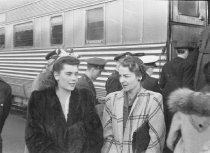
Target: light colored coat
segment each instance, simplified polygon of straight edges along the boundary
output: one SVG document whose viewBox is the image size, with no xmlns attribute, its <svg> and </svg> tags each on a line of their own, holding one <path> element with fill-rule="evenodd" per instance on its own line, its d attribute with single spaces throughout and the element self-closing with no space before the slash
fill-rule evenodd
<svg viewBox="0 0 210 153">
<path fill-rule="evenodd" d="M 191 90 L 186 88 L 181 88 L 183 89 L 178 89 L 172 92 L 168 99 L 168 104 L 170 109 L 174 114 L 171 125 L 167 140 L 167 146 L 175 153 L 197 153 L 201 151 L 201 149 L 203 153 L 208 151 L 209 146 L 208 142 L 210 141 L 210 94 L 207 93 L 197 92 Z M 175 143 L 178 136 L 178 131 L 181 131 L 181 137 L 178 142 L 176 145 Z"/>
<path fill-rule="evenodd" d="M 165 135 L 165 124 L 164 120 L 163 107 L 162 98 L 161 94 L 146 90 L 142 88 L 137 95 L 137 97 L 134 102 L 127 120 L 124 135 L 123 132 L 123 112 L 124 98 L 124 94 L 123 90 L 117 92 L 111 93 L 107 96 L 107 100 L 104 111 L 102 125 L 103 123 L 105 141 L 104 145 L 102 149 L 102 153 L 132 153 L 132 138 L 133 134 L 137 129 L 139 127 L 143 124 L 145 120 L 148 120 L 149 125 L 150 129 L 149 128 L 150 141 L 149 145 L 145 153 L 161 153 L 164 145 Z"/>
</svg>

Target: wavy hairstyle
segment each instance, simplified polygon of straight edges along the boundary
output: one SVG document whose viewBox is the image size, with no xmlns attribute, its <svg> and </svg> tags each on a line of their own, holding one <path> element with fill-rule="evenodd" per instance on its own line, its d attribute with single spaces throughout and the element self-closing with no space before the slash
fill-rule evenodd
<svg viewBox="0 0 210 153">
<path fill-rule="evenodd" d="M 142 79 L 143 81 L 146 76 L 146 72 L 145 70 L 146 68 L 142 60 L 135 56 L 129 56 L 125 57 L 121 62 L 120 60 L 120 65 L 122 65 L 124 67 L 129 67 L 127 68 L 137 76 L 142 77 Z"/>
</svg>

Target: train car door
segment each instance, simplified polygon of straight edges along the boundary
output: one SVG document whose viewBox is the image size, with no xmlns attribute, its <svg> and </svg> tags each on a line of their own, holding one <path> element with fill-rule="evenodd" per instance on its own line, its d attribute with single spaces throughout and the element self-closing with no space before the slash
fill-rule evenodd
<svg viewBox="0 0 210 153">
<path fill-rule="evenodd" d="M 201 37 L 202 42 L 201 45 L 199 52 L 199 55 L 197 65 L 195 79 L 194 86 L 195 90 L 200 90 L 206 83 L 203 71 L 203 68 L 206 63 L 210 61 L 210 25 L 202 32 Z"/>
<path fill-rule="evenodd" d="M 206 1 L 195 1 L 179 0 L 174 0 L 172 1 L 171 2 L 171 11 L 170 20 L 171 36 L 170 41 L 189 41 L 196 42 L 199 40 L 199 36 L 203 29 L 205 28 L 207 21 L 208 2 Z M 174 58 L 176 56 L 174 48 L 172 46 L 169 58 L 170 59 Z"/>
</svg>

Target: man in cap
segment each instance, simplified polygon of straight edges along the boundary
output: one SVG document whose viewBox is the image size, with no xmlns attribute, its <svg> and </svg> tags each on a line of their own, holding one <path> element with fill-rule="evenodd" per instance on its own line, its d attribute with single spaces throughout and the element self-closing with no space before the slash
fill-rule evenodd
<svg viewBox="0 0 210 153">
<path fill-rule="evenodd" d="M 158 79 L 157 79 L 153 77 L 150 76 L 153 74 L 153 71 L 156 66 L 156 62 L 157 62 L 159 57 L 158 56 L 146 55 L 148 56 L 143 56 L 139 58 L 144 62 L 144 63 L 146 71 L 146 74 L 144 80 L 143 79 L 141 83 L 143 87 L 144 88 L 148 90 L 156 92 L 161 93 L 161 91 L 158 83 Z"/>
<path fill-rule="evenodd" d="M 12 100 L 12 94 L 11 87 L 4 81 L 0 78 L 0 134 L 2 133 L 2 130 L 6 119 L 9 114 L 10 108 L 11 108 Z M 1 134 L 0 137 L 0 153 L 2 153 L 2 139 Z"/>
<path fill-rule="evenodd" d="M 79 79 L 76 86 L 79 90 L 81 89 L 85 89 L 89 91 L 92 93 L 93 101 L 94 105 L 98 104 L 98 101 L 96 97 L 96 91 L 93 82 L 94 81 L 101 75 L 101 73 L 104 69 L 105 63 L 106 65 L 106 60 L 105 60 L 101 58 L 94 57 L 86 60 L 87 64 L 87 69 L 85 73 Z"/>
<path fill-rule="evenodd" d="M 114 57 L 114 59 L 116 62 L 116 68 L 113 72 L 108 78 L 105 85 L 106 91 L 107 94 L 117 91 L 118 91 L 122 90 L 122 88 L 121 84 L 119 80 L 119 71 L 118 73 L 119 65 L 120 61 L 124 59 L 125 57 L 129 56 L 133 56 L 133 54 L 129 52 L 124 52 L 126 53 L 119 54 Z"/>
<path fill-rule="evenodd" d="M 187 41 L 184 41 L 180 42 L 174 42 L 174 47 L 178 56 L 168 62 L 163 66 L 162 71 L 160 77 L 160 87 L 162 90 L 165 113 L 166 124 L 166 128 L 167 132 L 168 132 L 173 114 L 169 111 L 168 106 L 166 103 L 166 101 L 170 93 L 176 89 L 182 87 L 186 87 L 192 89 L 193 87 L 194 78 L 196 65 L 198 56 L 198 49 L 196 45 L 192 42 Z"/>
</svg>

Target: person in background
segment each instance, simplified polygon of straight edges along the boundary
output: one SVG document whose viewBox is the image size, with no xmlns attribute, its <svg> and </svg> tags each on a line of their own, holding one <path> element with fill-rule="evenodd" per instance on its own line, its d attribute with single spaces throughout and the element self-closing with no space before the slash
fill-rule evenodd
<svg viewBox="0 0 210 153">
<path fill-rule="evenodd" d="M 79 79 L 76 86 L 79 90 L 82 89 L 88 90 L 91 94 L 93 98 L 93 104 L 95 105 L 99 104 L 98 99 L 96 97 L 96 91 L 93 82 L 94 81 L 100 76 L 102 71 L 104 71 L 104 68 L 106 64 L 106 60 L 105 60 L 101 58 L 94 57 L 86 60 L 87 64 L 87 69 L 85 73 Z"/>
<path fill-rule="evenodd" d="M 133 54 L 129 52 L 124 52 L 126 53 L 119 54 L 114 57 L 114 59 L 116 62 L 116 68 L 113 72 L 108 78 L 105 85 L 106 90 L 106 94 L 112 93 L 113 92 L 122 90 L 122 88 L 121 84 L 119 80 L 119 67 L 120 61 L 122 61 L 125 57 L 129 56 L 133 56 Z"/>
<path fill-rule="evenodd" d="M 165 114 L 166 124 L 166 128 L 167 132 L 168 132 L 171 122 L 173 114 L 173 113 L 168 110 L 167 99 L 170 93 L 175 90 L 181 87 L 186 87 L 192 89 L 193 87 L 194 78 L 196 69 L 196 65 L 199 52 L 198 53 L 198 49 L 192 42 L 186 41 L 181 41 L 179 42 L 175 42 L 174 45 L 175 50 L 176 48 L 177 57 L 176 57 L 170 61 L 169 61 L 163 66 L 162 71 L 160 75 L 160 79 L 159 81 L 160 87 L 162 91 Z"/>
<path fill-rule="evenodd" d="M 201 90 L 201 92 L 210 92 L 210 61 L 208 62 L 204 65 L 203 71 L 206 83 L 206 84 Z"/>
<path fill-rule="evenodd" d="M 28 110 L 25 133 L 25 139 L 27 147 L 30 153 L 100 153 L 101 148 L 103 144 L 103 129 L 99 118 L 96 112 L 89 93 L 85 90 L 78 91 L 75 87 L 78 80 L 78 67 L 80 62 L 77 58 L 70 56 L 63 56 L 54 62 L 52 72 L 56 83 L 54 87 L 44 89 L 44 90 L 37 91 L 33 91 L 29 101 Z"/>
<path fill-rule="evenodd" d="M 160 87 L 159 86 L 158 79 L 157 79 L 153 77 L 152 76 L 154 69 L 156 66 L 156 62 L 157 62 L 159 57 L 157 56 L 152 56 L 146 55 L 148 56 L 143 56 L 139 58 L 144 62 L 144 63 L 146 71 L 146 76 L 144 80 L 143 79 L 141 83 L 143 87 L 144 89 L 145 87 L 145 89 L 160 93 L 161 93 Z"/>
<path fill-rule="evenodd" d="M 200 92 L 196 92 L 187 88 L 181 88 L 174 91 L 170 94 L 168 102 L 169 108 L 174 114 L 171 125 L 167 140 L 167 145 L 169 149 L 175 153 L 199 153 L 202 149 L 205 144 L 210 141 L 210 94 Z M 177 138 L 181 136 L 178 140 L 176 144 Z M 181 135 L 179 135 L 179 131 L 181 131 Z"/>
<path fill-rule="evenodd" d="M 123 88 L 121 91 L 112 92 L 106 96 L 106 100 L 103 116 L 103 121 L 102 121 L 104 132 L 104 144 L 102 148 L 102 153 L 137 153 L 141 151 L 149 153 L 162 153 L 162 151 L 165 139 L 165 126 L 163 110 L 162 95 L 145 89 L 141 86 L 142 73 L 144 70 L 143 66 L 143 62 L 137 57 L 133 56 L 128 56 L 123 59 L 120 63 L 119 68 L 120 82 Z M 140 132 L 142 127 L 147 133 L 144 134 Z M 144 141 L 148 142 L 142 144 Z M 141 136 L 138 135 L 141 134 Z"/>
<path fill-rule="evenodd" d="M 10 86 L 4 81 L 0 78 L 0 134 L 2 133 L 2 131 L 5 121 L 9 114 L 10 109 L 12 104 L 12 90 Z M 2 153 L 2 147 L 3 143 L 1 135 L 0 135 L 0 153 Z"/>
</svg>

